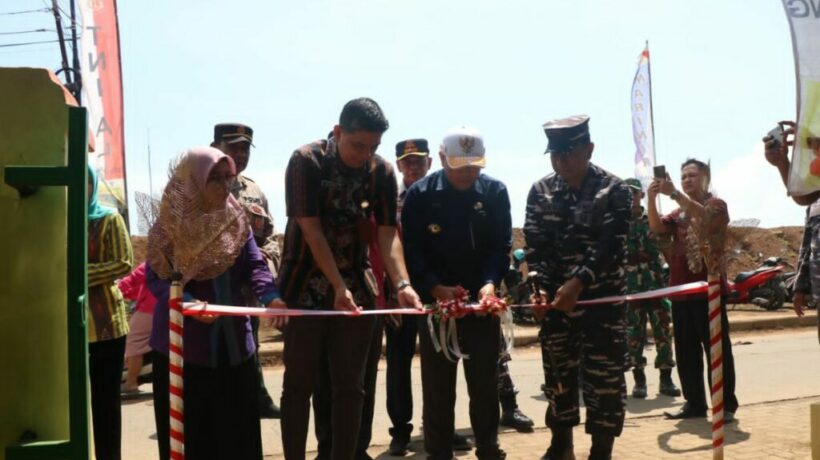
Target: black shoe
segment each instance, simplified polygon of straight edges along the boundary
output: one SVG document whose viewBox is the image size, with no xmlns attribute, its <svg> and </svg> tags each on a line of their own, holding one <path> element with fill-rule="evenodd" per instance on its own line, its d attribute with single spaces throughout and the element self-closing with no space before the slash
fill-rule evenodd
<svg viewBox="0 0 820 460">
<path fill-rule="evenodd" d="M 681 419 L 698 418 L 706 418 L 706 409 L 695 409 L 691 407 L 688 403 L 685 403 L 678 412 L 672 413 L 668 412 L 664 412 L 664 416 L 668 419 L 675 420 Z"/>
<path fill-rule="evenodd" d="M 735 423 L 736 422 L 736 418 L 735 417 L 734 412 L 724 411 L 724 425 L 729 424 Z"/>
<path fill-rule="evenodd" d="M 281 412 L 280 408 L 273 403 L 272 404 L 260 406 L 259 410 L 260 418 L 263 419 L 277 419 L 281 418 Z"/>
<path fill-rule="evenodd" d="M 573 432 L 571 427 L 567 427 L 561 428 L 554 427 L 550 428 L 551 434 L 550 446 L 540 460 L 575 460 L 573 448 Z"/>
<path fill-rule="evenodd" d="M 664 395 L 672 397 L 677 397 L 681 396 L 681 391 L 674 383 L 670 381 L 671 382 L 661 382 L 659 388 L 659 392 Z"/>
<path fill-rule="evenodd" d="M 635 369 L 632 371 L 635 382 L 635 385 L 631 393 L 633 398 L 643 399 L 647 397 L 647 393 L 646 378 L 643 369 Z"/>
<path fill-rule="evenodd" d="M 611 460 L 612 452 L 614 444 L 614 435 L 592 434 L 592 443 L 590 451 L 589 460 Z"/>
<path fill-rule="evenodd" d="M 399 437 L 393 437 L 390 443 L 388 453 L 392 456 L 403 456 L 407 454 L 409 450 L 409 438 Z"/>
<path fill-rule="evenodd" d="M 550 447 L 541 458 L 541 460 L 575 460 L 576 458 L 573 451 L 571 447 L 563 450 L 559 452 L 554 448 Z"/>
<path fill-rule="evenodd" d="M 533 432 L 534 422 L 517 408 L 511 411 L 505 411 L 501 416 L 500 421 L 500 425 L 513 428 L 519 432 Z"/>
<path fill-rule="evenodd" d="M 540 387 L 541 391 L 545 393 L 547 391 L 547 387 L 546 383 L 542 383 Z"/>
<path fill-rule="evenodd" d="M 672 380 L 671 375 L 671 369 L 661 369 L 660 374 L 660 382 L 659 391 L 661 394 L 673 397 L 677 397 L 681 395 L 681 391 L 676 386 Z"/>
<path fill-rule="evenodd" d="M 464 436 L 454 433 L 452 441 L 452 446 L 454 451 L 469 451 L 473 449 L 473 445 L 472 441 L 468 438 Z"/>
</svg>

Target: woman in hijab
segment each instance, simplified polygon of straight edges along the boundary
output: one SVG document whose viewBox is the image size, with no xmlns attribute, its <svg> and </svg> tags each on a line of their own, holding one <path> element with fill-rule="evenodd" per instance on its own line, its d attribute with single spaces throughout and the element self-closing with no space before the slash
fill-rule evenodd
<svg viewBox="0 0 820 460">
<path fill-rule="evenodd" d="M 256 244 L 241 206 L 229 192 L 237 174 L 232 158 L 213 148 L 204 147 L 189 150 L 180 159 L 164 192 L 157 221 L 149 232 L 147 284 L 157 299 L 150 343 L 153 350 L 154 403 L 160 459 L 169 459 L 168 328 L 168 306 L 170 279 L 173 272 L 181 272 L 185 300 L 196 299 L 222 305 L 244 305 L 241 288 L 247 284 L 262 303 L 273 308 L 284 308 L 267 265 Z M 255 348 L 248 316 L 184 317 L 184 427 L 186 456 L 193 459 L 262 459 L 260 424 L 256 394 L 258 385 L 253 356 Z"/>
<path fill-rule="evenodd" d="M 100 205 L 97 198 L 98 181 L 96 172 L 89 166 L 88 173 L 88 301 L 86 305 L 88 322 L 89 368 L 94 445 L 96 458 L 102 460 L 119 460 L 121 456 L 121 434 L 120 383 L 128 324 L 125 303 L 116 283 L 117 279 L 128 274 L 133 266 L 133 254 L 130 237 L 123 219 L 115 209 Z"/>
</svg>

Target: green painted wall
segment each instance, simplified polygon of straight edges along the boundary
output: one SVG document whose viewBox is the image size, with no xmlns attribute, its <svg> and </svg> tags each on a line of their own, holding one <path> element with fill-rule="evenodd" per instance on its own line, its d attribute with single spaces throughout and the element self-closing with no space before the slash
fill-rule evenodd
<svg viewBox="0 0 820 460">
<path fill-rule="evenodd" d="M 25 430 L 36 432 L 39 440 L 68 439 L 68 395 L 66 292 L 66 189 L 62 187 L 43 187 L 34 195 L 21 201 L 17 191 L 0 180 L 0 313 L 0 456 L 0 460 L 5 460 L 5 446 L 15 443 Z M 47 71 L 42 69 L 0 69 L 0 178 L 5 165 L 34 165 L 53 166 L 66 164 L 68 113 L 62 89 L 52 81 Z"/>
</svg>

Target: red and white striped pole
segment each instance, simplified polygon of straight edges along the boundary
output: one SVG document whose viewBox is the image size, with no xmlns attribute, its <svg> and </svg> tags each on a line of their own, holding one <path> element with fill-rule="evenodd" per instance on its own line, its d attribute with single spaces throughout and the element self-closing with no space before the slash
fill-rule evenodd
<svg viewBox="0 0 820 460">
<path fill-rule="evenodd" d="M 720 276 L 713 270 L 709 270 L 708 279 L 708 292 L 710 344 L 711 397 L 712 413 L 712 428 L 713 460 L 723 460 L 724 435 L 723 367 L 722 344 L 721 301 L 721 289 Z"/>
<path fill-rule="evenodd" d="M 180 273 L 173 273 L 169 299 L 169 384 L 170 458 L 174 460 L 184 460 L 184 435 L 183 372 L 184 363 L 183 354 L 183 327 L 184 317 L 182 311 L 183 298 L 182 277 Z"/>
</svg>

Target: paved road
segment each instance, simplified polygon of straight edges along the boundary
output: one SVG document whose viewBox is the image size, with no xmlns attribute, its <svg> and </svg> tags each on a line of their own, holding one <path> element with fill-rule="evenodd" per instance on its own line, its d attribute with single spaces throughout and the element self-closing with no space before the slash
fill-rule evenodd
<svg viewBox="0 0 820 460">
<path fill-rule="evenodd" d="M 798 438 L 793 449 L 797 456 L 784 456 L 780 458 L 809 458 L 808 437 L 808 402 L 820 400 L 820 350 L 815 329 L 790 329 L 776 332 L 737 334 L 733 336 L 738 378 L 737 392 L 741 405 L 737 415 L 740 422 L 736 430 L 726 438 L 748 450 L 762 452 L 755 444 L 772 446 L 765 434 L 770 435 L 778 430 L 787 430 Z M 649 371 L 649 397 L 645 400 L 628 399 L 627 428 L 616 449 L 616 457 L 627 459 L 634 456 L 625 452 L 626 444 L 640 446 L 649 458 L 679 458 L 688 451 L 697 458 L 710 458 L 707 452 L 703 451 L 704 436 L 708 437 L 708 423 L 702 420 L 687 430 L 688 423 L 676 424 L 659 417 L 662 412 L 680 406 L 681 399 L 657 395 L 657 372 Z M 543 419 L 547 404 L 539 389 L 543 379 L 539 348 L 514 349 L 511 371 L 515 382 L 520 389 L 519 404 L 525 413 L 536 420 L 536 433 L 523 435 L 507 431 L 501 436 L 502 447 L 510 453 L 510 458 L 539 458 L 548 442 Z M 156 459 L 153 424 L 153 408 L 149 399 L 125 404 L 123 408 L 123 429 L 124 459 Z M 382 371 L 379 376 L 371 455 L 375 457 L 383 454 L 390 439 L 387 430 L 390 425 L 385 409 L 384 376 Z M 281 458 L 279 421 L 264 420 L 262 424 L 265 458 Z M 456 426 L 460 431 L 469 432 L 466 387 L 461 376 L 456 409 Z M 418 362 L 413 363 L 413 390 L 417 403 L 414 409 L 414 426 L 419 427 L 421 416 L 421 389 Z M 277 399 L 280 395 L 283 369 L 276 367 L 265 371 L 266 384 Z M 767 418 L 794 416 L 798 426 L 785 427 L 778 419 L 767 422 Z M 579 430 L 576 453 L 580 455 L 589 443 Z M 654 349 L 647 348 L 649 363 L 653 359 Z M 308 450 L 315 450 L 315 440 L 309 439 Z M 150 392 L 150 384 L 142 387 Z M 631 385 L 631 375 L 626 380 Z"/>
</svg>

